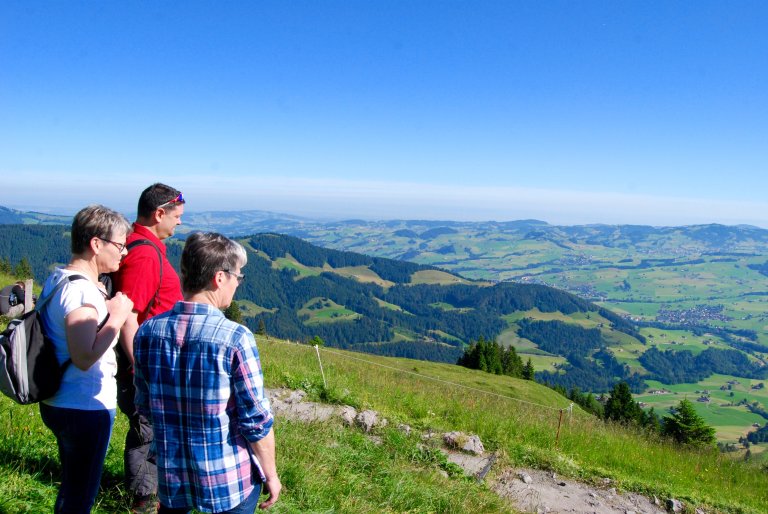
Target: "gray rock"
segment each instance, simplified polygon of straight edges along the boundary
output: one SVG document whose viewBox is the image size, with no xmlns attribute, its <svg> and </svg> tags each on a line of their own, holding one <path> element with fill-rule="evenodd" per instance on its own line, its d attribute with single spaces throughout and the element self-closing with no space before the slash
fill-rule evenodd
<svg viewBox="0 0 768 514">
<path fill-rule="evenodd" d="M 674 513 L 678 513 L 683 511 L 684 507 L 683 502 L 673 498 L 671 498 L 666 501 L 667 510 Z"/>
<path fill-rule="evenodd" d="M 276 414 L 287 419 L 295 420 L 305 422 L 325 421 L 331 418 L 335 412 L 335 408 L 325 405 L 311 402 L 293 403 L 276 402 L 273 406 Z"/>
<path fill-rule="evenodd" d="M 408 436 L 411 434 L 412 428 L 407 424 L 399 424 L 397 427 L 400 431 L 404 433 Z"/>
<path fill-rule="evenodd" d="M 448 461 L 459 466 L 463 470 L 465 475 L 474 477 L 479 480 L 483 479 L 496 459 L 495 455 L 485 456 L 479 456 L 443 449 L 438 450 L 445 455 Z"/>
<path fill-rule="evenodd" d="M 481 455 L 485 452 L 484 447 L 480 439 L 477 435 L 471 435 L 469 436 L 461 432 L 451 432 L 443 434 L 443 441 L 448 447 L 459 449 L 465 452 L 477 455 Z"/>
<path fill-rule="evenodd" d="M 338 414 L 345 426 L 353 426 L 357 415 L 357 410 L 350 406 L 343 406 L 338 409 Z"/>
<path fill-rule="evenodd" d="M 302 402 L 305 397 L 306 397 L 307 393 L 302 390 L 296 390 L 291 392 L 289 396 L 284 400 L 286 403 L 291 404 Z"/>
<path fill-rule="evenodd" d="M 521 481 L 525 483 L 526 484 L 531 484 L 533 481 L 532 477 L 528 474 L 524 472 L 519 472 L 518 475 Z"/>
<path fill-rule="evenodd" d="M 362 428 L 364 432 L 368 433 L 376 426 L 378 418 L 378 412 L 370 410 L 366 410 L 357 414 L 355 421 L 356 425 Z"/>
</svg>

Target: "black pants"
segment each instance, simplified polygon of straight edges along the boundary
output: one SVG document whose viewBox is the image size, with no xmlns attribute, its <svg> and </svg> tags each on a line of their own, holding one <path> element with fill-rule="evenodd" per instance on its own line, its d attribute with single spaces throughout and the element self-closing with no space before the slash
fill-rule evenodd
<svg viewBox="0 0 768 514">
<path fill-rule="evenodd" d="M 134 400 L 135 390 L 132 377 L 118 378 L 118 405 L 120 409 L 129 419 L 129 429 L 126 437 L 124 453 L 124 470 L 126 487 L 130 493 L 136 496 L 144 496 L 157 493 L 157 476 L 156 459 L 151 447 L 154 437 L 152 426 L 147 418 L 137 412 Z"/>
</svg>

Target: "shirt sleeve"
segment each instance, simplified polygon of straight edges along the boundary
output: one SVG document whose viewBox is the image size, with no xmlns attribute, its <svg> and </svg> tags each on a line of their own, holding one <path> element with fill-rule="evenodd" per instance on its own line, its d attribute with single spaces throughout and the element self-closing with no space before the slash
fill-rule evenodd
<svg viewBox="0 0 768 514">
<path fill-rule="evenodd" d="M 135 247 L 125 256 L 120 265 L 119 271 L 115 275 L 115 290 L 120 291 L 127 295 L 134 303 L 134 311 L 141 313 L 146 311 L 149 304 L 157 292 L 159 286 L 160 264 L 156 250 L 151 245 L 140 245 Z"/>
<path fill-rule="evenodd" d="M 98 308 L 104 304 L 104 299 L 99 292 L 98 288 L 92 284 L 87 280 L 80 280 L 70 281 L 66 278 L 63 278 L 68 281 L 61 290 L 60 303 L 64 318 L 72 312 L 80 307 L 87 306 L 94 308 L 99 313 L 99 321 L 103 318 L 105 308 Z"/>
<path fill-rule="evenodd" d="M 268 434 L 273 424 L 273 415 L 270 403 L 264 392 L 264 385 L 259 356 L 254 337 L 250 331 L 244 327 L 235 335 L 238 339 L 238 344 L 234 346 L 234 353 L 232 361 L 232 378 L 240 431 L 249 442 L 256 442 Z"/>
</svg>

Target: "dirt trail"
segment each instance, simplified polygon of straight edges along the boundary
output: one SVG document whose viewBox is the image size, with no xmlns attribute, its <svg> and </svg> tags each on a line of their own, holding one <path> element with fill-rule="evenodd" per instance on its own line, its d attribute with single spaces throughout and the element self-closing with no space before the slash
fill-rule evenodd
<svg viewBox="0 0 768 514">
<path fill-rule="evenodd" d="M 653 500 L 639 494 L 618 492 L 606 478 L 604 486 L 600 487 L 571 479 L 559 477 L 552 472 L 523 468 L 505 468 L 498 471 L 495 457 L 485 452 L 480 444 L 480 449 L 469 452 L 447 447 L 442 449 L 448 460 L 462 468 L 467 475 L 482 479 L 493 469 L 495 478 L 487 485 L 500 496 L 508 500 L 521 512 L 541 514 L 547 513 L 616 514 L 662 514 L 668 512 L 658 500 Z M 386 426 L 387 421 L 372 411 L 357 412 L 354 408 L 347 406 L 333 406 L 304 400 L 306 393 L 299 390 L 271 389 L 266 391 L 277 417 L 305 422 L 324 421 L 336 416 L 348 426 L 355 426 L 367 433 L 377 427 Z M 410 427 L 402 426 L 403 430 L 411 431 Z M 423 437 L 435 437 L 434 433 Z"/>
</svg>

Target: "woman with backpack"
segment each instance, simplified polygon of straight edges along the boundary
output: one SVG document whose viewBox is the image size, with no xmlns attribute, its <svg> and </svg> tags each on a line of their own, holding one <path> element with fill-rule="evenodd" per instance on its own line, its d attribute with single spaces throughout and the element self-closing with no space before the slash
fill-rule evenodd
<svg viewBox="0 0 768 514">
<path fill-rule="evenodd" d="M 42 313 L 44 326 L 55 347 L 59 363 L 66 367 L 59 390 L 50 398 L 40 403 L 41 419 L 56 436 L 62 472 L 61 483 L 54 509 L 55 513 L 90 513 L 98 491 L 102 470 L 115 417 L 117 392 L 115 374 L 117 366 L 114 348 L 121 327 L 134 306 L 128 297 L 120 293 L 109 299 L 99 279 L 99 274 L 116 271 L 125 252 L 126 236 L 132 228 L 123 215 L 101 205 L 92 205 L 81 210 L 74 217 L 71 230 L 72 257 L 68 265 L 55 269 L 45 282 L 41 295 L 53 294 Z"/>
</svg>

